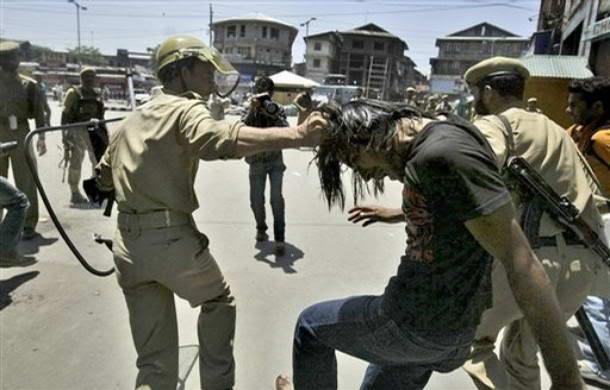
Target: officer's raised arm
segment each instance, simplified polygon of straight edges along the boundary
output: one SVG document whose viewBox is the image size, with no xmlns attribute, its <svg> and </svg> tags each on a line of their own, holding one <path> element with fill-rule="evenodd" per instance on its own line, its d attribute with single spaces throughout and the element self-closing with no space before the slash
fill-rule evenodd
<svg viewBox="0 0 610 390">
<path fill-rule="evenodd" d="M 312 113 L 301 125 L 294 127 L 278 127 L 262 129 L 245 126 L 239 130 L 237 141 L 237 154 L 242 157 L 265 151 L 292 148 L 318 146 L 328 123 L 320 113 Z"/>
</svg>

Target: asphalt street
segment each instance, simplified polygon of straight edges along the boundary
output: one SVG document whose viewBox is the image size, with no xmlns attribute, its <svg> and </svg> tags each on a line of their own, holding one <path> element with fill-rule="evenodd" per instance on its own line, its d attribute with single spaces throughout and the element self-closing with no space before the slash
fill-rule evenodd
<svg viewBox="0 0 610 390">
<path fill-rule="evenodd" d="M 292 333 L 298 313 L 315 302 L 354 295 L 381 294 L 388 278 L 394 274 L 405 246 L 404 226 L 399 225 L 375 225 L 365 228 L 347 223 L 347 214 L 338 210 L 329 211 L 321 195 L 316 166 L 310 165 L 312 151 L 284 151 L 287 168 L 284 178 L 288 249 L 285 257 L 273 256 L 271 242 L 256 246 L 254 219 L 249 207 L 248 166 L 242 161 L 202 162 L 197 176 L 196 191 L 201 206 L 194 215 L 199 228 L 209 236 L 211 250 L 230 284 L 237 301 L 237 332 L 235 342 L 237 390 L 269 390 L 278 373 L 291 374 Z M 41 204 L 40 239 L 22 244 L 20 250 L 36 259 L 36 264 L 26 268 L 0 269 L 0 390 L 133 389 L 136 373 L 134 348 L 132 344 L 126 307 L 115 277 L 96 277 L 84 270 L 63 241 Z M 112 266 L 111 254 L 106 248 L 93 242 L 91 237 L 94 232 L 111 237 L 116 219 L 103 217 L 101 209 L 74 209 L 68 207 L 69 191 L 67 183 L 62 183 L 60 135 L 55 133 L 48 136 L 48 153 L 38 159 L 40 175 L 54 208 L 70 236 L 86 257 L 97 268 L 106 269 Z M 192 346 L 197 344 L 196 324 L 198 312 L 177 297 L 177 303 L 183 371 L 188 371 Z M 366 363 L 338 353 L 339 388 L 343 390 L 357 389 L 363 376 Z M 464 372 L 458 370 L 449 374 L 433 374 L 427 389 L 475 389 Z M 401 185 L 388 182 L 386 194 L 378 199 L 370 198 L 368 202 L 400 207 Z M 199 376 L 195 365 L 185 384 L 184 389 L 199 389 Z M 52 123 L 58 123 L 60 116 L 58 102 L 51 102 L 53 112 Z M 543 388 L 549 388 L 546 373 L 543 379 Z M 110 112 L 107 117 L 125 115 L 120 112 Z M 91 173 L 86 162 L 83 173 Z M 268 206 L 268 220 L 272 216 Z"/>
</svg>

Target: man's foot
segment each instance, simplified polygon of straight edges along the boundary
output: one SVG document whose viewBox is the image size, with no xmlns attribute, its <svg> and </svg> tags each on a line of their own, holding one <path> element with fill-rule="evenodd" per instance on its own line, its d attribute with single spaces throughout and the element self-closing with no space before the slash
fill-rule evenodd
<svg viewBox="0 0 610 390">
<path fill-rule="evenodd" d="M 40 236 L 40 234 L 34 230 L 32 229 L 24 229 L 22 234 L 21 239 L 24 240 L 28 241 Z"/>
<path fill-rule="evenodd" d="M 88 203 L 88 199 L 83 196 L 80 192 L 76 191 L 77 192 L 72 192 L 70 200 L 70 203 L 74 205 L 84 204 Z"/>
<path fill-rule="evenodd" d="M 267 233 L 265 231 L 261 230 L 257 230 L 257 232 L 255 238 L 257 242 L 260 242 L 267 241 L 269 237 Z"/>
<path fill-rule="evenodd" d="M 277 256 L 284 256 L 286 252 L 285 243 L 283 242 L 276 242 L 275 245 L 274 251 Z"/>
<path fill-rule="evenodd" d="M 0 267 L 23 267 L 31 265 L 37 262 L 32 258 L 27 258 L 19 255 L 15 252 L 9 252 L 7 253 L 0 253 Z"/>
<path fill-rule="evenodd" d="M 275 383 L 275 390 L 294 390 L 294 387 L 292 383 L 288 377 L 281 375 L 276 378 Z"/>
</svg>

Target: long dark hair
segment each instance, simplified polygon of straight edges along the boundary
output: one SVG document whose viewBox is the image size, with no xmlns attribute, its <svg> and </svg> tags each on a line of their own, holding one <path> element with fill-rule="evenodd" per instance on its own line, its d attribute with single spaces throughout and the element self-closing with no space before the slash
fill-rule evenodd
<svg viewBox="0 0 610 390">
<path fill-rule="evenodd" d="M 314 159 L 318 168 L 321 187 L 329 207 L 336 205 L 343 209 L 345 205 L 345 196 L 342 179 L 343 165 L 347 165 L 350 161 L 350 155 L 359 150 L 383 151 L 391 148 L 398 122 L 403 118 L 420 118 L 424 115 L 418 108 L 405 104 L 384 102 L 375 100 L 362 99 L 348 103 L 341 107 L 331 104 L 322 106 L 318 109 L 330 122 L 327 135 L 317 149 Z M 355 203 L 365 195 L 372 192 L 376 195 L 382 193 L 384 189 L 384 178 L 372 178 L 372 191 L 357 169 L 352 169 L 353 198 Z"/>
</svg>

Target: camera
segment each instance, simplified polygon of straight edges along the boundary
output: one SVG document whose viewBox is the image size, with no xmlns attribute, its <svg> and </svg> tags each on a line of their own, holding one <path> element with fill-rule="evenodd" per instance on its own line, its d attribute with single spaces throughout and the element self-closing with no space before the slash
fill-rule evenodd
<svg viewBox="0 0 610 390">
<path fill-rule="evenodd" d="M 0 142 L 0 156 L 2 156 L 7 154 L 11 151 L 17 148 L 18 144 L 18 143 L 14 141 L 12 142 L 6 142 L 4 143 Z"/>
<path fill-rule="evenodd" d="M 258 101 L 262 110 L 266 115 L 274 117 L 280 112 L 280 106 L 276 103 L 272 101 L 271 96 L 267 93 L 262 93 L 260 94 L 254 95 L 254 99 Z"/>
</svg>

